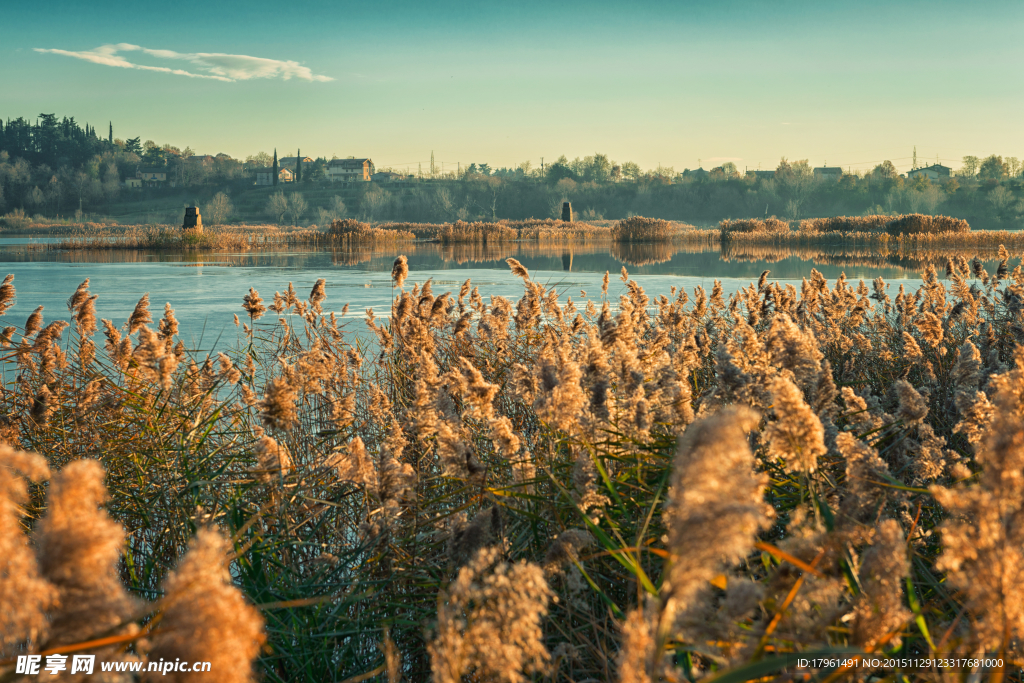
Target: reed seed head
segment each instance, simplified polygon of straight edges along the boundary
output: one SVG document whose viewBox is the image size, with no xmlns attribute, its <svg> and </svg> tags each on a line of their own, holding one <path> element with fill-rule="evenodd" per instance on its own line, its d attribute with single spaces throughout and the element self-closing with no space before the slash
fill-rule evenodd
<svg viewBox="0 0 1024 683">
<path fill-rule="evenodd" d="M 234 584 L 228 568 L 228 558 L 232 546 L 218 530 L 208 528 L 199 530 L 177 568 L 169 574 L 163 585 L 165 595 L 160 626 L 153 638 L 149 661 L 210 661 L 210 672 L 175 672 L 150 679 L 175 683 L 194 681 L 214 683 L 247 683 L 255 678 L 252 665 L 265 639 L 263 619 L 257 609 L 248 603 L 242 593 Z"/>
<path fill-rule="evenodd" d="M 140 299 L 128 320 L 128 334 L 131 335 L 138 331 L 142 326 L 152 322 L 153 319 L 149 309 L 150 302 L 148 292 Z"/>
<path fill-rule="evenodd" d="M 50 641 L 60 643 L 71 643 L 92 638 L 124 622 L 138 607 L 136 600 L 127 593 L 118 571 L 124 540 L 124 530 L 100 507 L 108 498 L 104 484 L 105 472 L 101 464 L 94 460 L 76 460 L 66 465 L 52 477 L 46 513 L 40 522 L 35 537 L 41 573 L 57 590 L 57 606 L 50 616 Z"/>
<path fill-rule="evenodd" d="M 14 274 L 7 274 L 0 285 L 0 315 L 4 315 L 14 304 L 15 300 L 16 292 L 13 282 Z"/>
</svg>

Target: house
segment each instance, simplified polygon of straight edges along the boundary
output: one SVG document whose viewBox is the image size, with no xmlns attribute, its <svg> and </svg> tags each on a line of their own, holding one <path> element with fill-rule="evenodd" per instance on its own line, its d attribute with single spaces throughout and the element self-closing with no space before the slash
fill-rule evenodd
<svg viewBox="0 0 1024 683">
<path fill-rule="evenodd" d="M 273 175 L 272 168 L 268 167 L 258 167 L 253 169 L 252 168 L 255 178 L 255 184 L 259 186 L 273 185 Z"/>
<path fill-rule="evenodd" d="M 371 176 L 372 182 L 403 182 L 412 176 L 386 171 L 373 173 Z"/>
<path fill-rule="evenodd" d="M 375 171 L 373 163 L 371 159 L 365 158 L 358 159 L 354 158 L 340 159 L 335 158 L 328 163 L 327 170 L 327 176 L 329 180 L 346 182 L 355 181 L 370 181 Z"/>
<path fill-rule="evenodd" d="M 758 179 L 767 180 L 774 179 L 775 175 L 775 170 L 747 170 L 745 174 L 749 176 L 751 175 Z"/>
<path fill-rule="evenodd" d="M 137 170 L 136 178 L 140 180 L 146 185 L 155 185 L 161 183 L 166 182 L 167 178 L 167 169 L 160 167 L 141 167 Z"/>
<path fill-rule="evenodd" d="M 821 167 L 817 167 L 813 169 L 813 175 L 815 179 L 836 181 L 840 180 L 843 174 L 841 167 L 830 167 L 825 166 Z"/>
<path fill-rule="evenodd" d="M 125 181 L 125 186 L 128 188 L 141 188 L 143 184 L 142 178 L 127 178 Z"/>
<path fill-rule="evenodd" d="M 273 170 L 271 167 L 253 168 L 255 176 L 255 184 L 261 186 L 268 186 L 273 185 Z M 291 182 L 295 179 L 292 171 L 286 168 L 280 168 L 278 174 L 278 182 Z"/>
<path fill-rule="evenodd" d="M 931 181 L 941 181 L 948 180 L 951 176 L 951 169 L 941 164 L 934 164 L 928 167 L 914 169 L 908 172 L 907 177 L 912 178 L 919 176 L 923 176 L 927 178 Z"/>
<path fill-rule="evenodd" d="M 284 157 L 279 160 L 279 167 L 287 167 L 295 169 L 298 157 Z M 306 156 L 302 156 L 302 164 L 310 164 L 314 162 L 313 158 Z"/>
<path fill-rule="evenodd" d="M 682 174 L 680 174 L 684 177 L 697 179 L 702 180 L 707 179 L 710 173 L 701 167 L 693 170 L 688 169 L 684 170 Z"/>
</svg>

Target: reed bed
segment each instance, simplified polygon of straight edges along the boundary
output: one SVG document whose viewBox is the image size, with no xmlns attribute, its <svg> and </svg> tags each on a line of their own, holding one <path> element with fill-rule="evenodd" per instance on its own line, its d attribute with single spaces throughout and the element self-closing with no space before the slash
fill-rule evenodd
<svg viewBox="0 0 1024 683">
<path fill-rule="evenodd" d="M 720 239 L 724 241 L 736 235 L 757 236 L 768 236 L 772 237 L 787 235 L 790 231 L 789 221 L 780 220 L 773 216 L 765 219 L 752 219 L 724 220 L 720 222 L 719 227 Z"/>
<path fill-rule="evenodd" d="M 323 279 L 304 298 L 290 287 L 264 299 L 254 286 L 240 297 L 234 348 L 210 356 L 184 348 L 171 304 L 155 311 L 145 295 L 127 321 L 97 321 L 88 279 L 72 294 L 59 316 L 37 310 L 3 328 L 0 446 L 0 676 L 10 679 L 13 655 L 72 648 L 121 659 L 188 658 L 215 662 L 210 680 L 249 680 L 248 661 L 262 680 L 619 681 L 745 680 L 779 674 L 792 681 L 796 655 L 827 651 L 910 658 L 988 652 L 1003 660 L 1004 681 L 1022 661 L 1024 471 L 1024 274 L 1003 248 L 995 273 L 960 255 L 946 263 L 947 287 L 930 268 L 917 292 L 839 278 L 832 286 L 813 269 L 799 289 L 762 278 L 727 299 L 719 287 L 646 293 L 623 268 L 619 300 L 609 298 L 610 274 L 592 298 L 562 300 L 513 259 L 507 261 L 525 288 L 519 302 L 483 294 L 467 280 L 458 290 L 437 293 L 396 258 L 391 311 L 370 311 L 356 330 L 330 311 Z M 0 314 L 10 321 L 28 314 L 9 275 L 0 286 Z M 937 668 L 870 672 L 946 682 L 952 674 Z"/>
<path fill-rule="evenodd" d="M 668 221 L 660 219 L 634 216 L 619 222 L 611 231 L 611 238 L 617 242 L 662 242 L 671 239 L 676 231 Z"/>
<path fill-rule="evenodd" d="M 396 222 L 386 222 L 377 224 L 374 226 L 384 230 L 394 230 L 410 232 L 414 234 L 417 238 L 436 238 L 441 227 L 448 224 L 426 223 Z"/>
<path fill-rule="evenodd" d="M 220 227 L 199 232 L 174 226 L 161 225 L 151 226 L 146 225 L 94 231 L 79 231 L 59 241 L 45 245 L 48 250 L 110 250 L 193 251 L 239 251 L 262 250 L 294 246 L 329 246 L 344 240 L 314 226 L 309 228 L 284 230 L 274 226 L 254 226 Z"/>
<path fill-rule="evenodd" d="M 892 216 L 880 215 L 872 215 L 868 216 L 856 216 L 852 217 L 844 216 L 807 219 L 799 221 L 798 230 L 805 233 L 858 233 L 885 232 L 887 224 L 892 220 Z"/>
<path fill-rule="evenodd" d="M 580 222 L 564 223 L 560 221 L 552 221 L 530 226 L 525 226 L 520 229 L 520 240 L 524 242 L 555 243 L 583 243 L 606 242 L 611 238 L 611 228 Z"/>
<path fill-rule="evenodd" d="M 967 233 L 972 231 L 966 220 L 940 215 L 909 214 L 898 216 L 872 215 L 871 216 L 818 218 L 799 221 L 798 229 L 802 232 L 815 233 L 886 232 L 893 235 L 904 234 L 921 234 Z"/>
<path fill-rule="evenodd" d="M 477 226 L 486 224 L 499 225 L 519 232 L 525 230 L 551 229 L 552 230 L 579 225 L 586 227 L 590 224 L 583 223 L 570 226 L 558 220 L 550 219 L 527 219 L 523 220 L 501 220 L 490 223 L 468 223 L 464 221 L 457 221 L 456 224 L 460 223 Z M 421 238 L 435 238 L 441 229 L 454 224 L 446 223 L 383 222 L 375 225 L 383 229 L 411 231 Z"/>
<path fill-rule="evenodd" d="M 385 243 L 413 240 L 417 237 L 413 232 L 394 228 L 386 228 L 377 227 L 352 219 L 334 220 L 328 229 L 328 233 L 331 237 L 344 242 Z"/>
<path fill-rule="evenodd" d="M 458 221 L 453 224 L 444 224 L 438 227 L 435 238 L 443 244 L 462 243 L 479 243 L 486 244 L 490 243 L 511 242 L 519 239 L 519 231 L 502 223 L 469 222 Z"/>
</svg>

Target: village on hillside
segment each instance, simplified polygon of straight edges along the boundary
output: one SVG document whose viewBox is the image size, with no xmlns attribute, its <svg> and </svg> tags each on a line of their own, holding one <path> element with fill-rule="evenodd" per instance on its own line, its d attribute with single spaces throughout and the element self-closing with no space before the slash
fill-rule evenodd
<svg viewBox="0 0 1024 683">
<path fill-rule="evenodd" d="M 371 158 L 349 158 L 316 159 L 306 156 L 283 157 L 277 161 L 277 183 L 274 179 L 275 172 L 274 167 L 240 162 L 225 154 L 211 155 L 195 155 L 181 159 L 177 165 L 152 166 L 140 165 L 134 177 L 126 178 L 124 185 L 128 188 L 157 187 L 163 186 L 176 187 L 187 183 L 181 171 L 189 166 L 197 164 L 209 170 L 215 165 L 240 165 L 242 174 L 252 178 L 254 185 L 263 186 L 296 182 L 304 177 L 308 180 L 324 180 L 332 182 L 368 182 L 387 183 L 408 181 L 416 177 L 389 171 L 377 171 Z"/>
</svg>

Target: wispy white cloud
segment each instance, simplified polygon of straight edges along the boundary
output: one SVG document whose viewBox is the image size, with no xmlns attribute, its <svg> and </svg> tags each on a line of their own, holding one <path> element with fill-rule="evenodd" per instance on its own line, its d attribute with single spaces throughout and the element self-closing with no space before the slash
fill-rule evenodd
<svg viewBox="0 0 1024 683">
<path fill-rule="evenodd" d="M 127 43 L 103 45 L 90 50 L 74 51 L 60 49 L 34 48 L 36 52 L 62 55 L 106 66 L 159 72 L 190 77 L 228 82 L 267 78 L 279 78 L 286 80 L 293 78 L 314 82 L 332 81 L 331 77 L 315 74 L 309 68 L 290 60 L 278 60 L 251 56 L 220 53 L 182 53 L 170 50 L 153 49 Z M 139 52 L 159 60 L 172 60 L 190 63 L 192 70 L 144 64 L 130 61 L 120 53 Z"/>
</svg>

